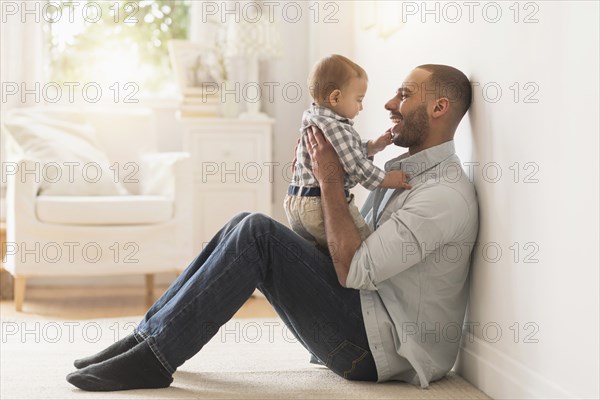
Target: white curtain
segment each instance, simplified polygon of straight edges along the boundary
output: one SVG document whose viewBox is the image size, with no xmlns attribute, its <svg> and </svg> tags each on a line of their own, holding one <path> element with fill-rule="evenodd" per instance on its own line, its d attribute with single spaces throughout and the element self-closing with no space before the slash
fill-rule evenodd
<svg viewBox="0 0 600 400">
<path fill-rule="evenodd" d="M 24 102 L 21 97 L 21 90 L 24 85 L 26 90 L 35 90 L 36 82 L 43 88 L 46 71 L 46 51 L 44 32 L 44 26 L 46 22 L 40 13 L 45 2 L 40 1 L 32 2 L 2 2 L 1 6 L 0 43 L 0 54 L 1 112 L 12 108 L 38 105 L 35 96 L 31 94 L 26 96 Z M 5 200 L 6 180 L 4 174 L 4 167 L 0 181 L 0 220 L 5 221 Z M 3 133 L 0 133 L 0 162 L 5 163 L 6 159 Z M 15 85 L 18 89 L 17 94 L 9 95 L 8 91 L 14 91 Z M 24 12 L 24 6 L 28 10 L 38 10 L 33 14 Z M 43 99 L 40 94 L 39 102 L 43 104 Z M 9 7 L 17 7 L 16 12 L 14 8 Z"/>
<path fill-rule="evenodd" d="M 40 86 L 44 86 L 45 70 L 46 48 L 45 44 L 44 27 L 45 21 L 41 14 L 42 7 L 44 2 L 11 2 L 18 9 L 16 14 L 6 14 L 6 3 L 1 6 L 3 10 L 0 40 L 0 79 L 2 83 L 2 109 L 35 105 L 35 96 L 27 95 L 24 103 L 20 95 L 21 86 L 23 83 L 28 90 L 32 90 L 39 81 Z M 19 86 L 19 95 L 4 96 L 5 88 L 11 87 L 15 84 Z M 23 6 L 28 10 L 33 10 L 35 3 L 39 12 L 35 14 L 24 14 Z M 26 22 L 21 22 L 23 17 Z"/>
</svg>

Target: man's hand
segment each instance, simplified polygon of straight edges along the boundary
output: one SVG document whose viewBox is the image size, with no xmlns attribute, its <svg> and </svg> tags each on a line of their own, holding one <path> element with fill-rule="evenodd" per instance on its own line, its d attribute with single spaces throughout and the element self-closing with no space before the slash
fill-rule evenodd
<svg viewBox="0 0 600 400">
<path fill-rule="evenodd" d="M 385 148 L 393 143 L 393 134 L 390 128 L 381 136 L 374 140 L 369 140 L 367 145 L 368 153 L 369 157 L 373 156 L 377 153 L 385 149 Z"/>
<path fill-rule="evenodd" d="M 321 186 L 329 184 L 343 184 L 344 171 L 337 154 L 334 148 L 324 136 L 322 132 L 315 126 L 311 126 L 310 130 L 307 133 L 308 151 L 312 161 L 313 174 Z"/>
</svg>

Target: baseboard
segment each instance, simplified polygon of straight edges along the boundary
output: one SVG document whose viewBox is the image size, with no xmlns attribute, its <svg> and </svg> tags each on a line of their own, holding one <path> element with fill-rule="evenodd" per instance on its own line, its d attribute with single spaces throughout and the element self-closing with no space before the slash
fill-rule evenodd
<svg viewBox="0 0 600 400">
<path fill-rule="evenodd" d="M 498 350 L 488 343 L 476 337 L 463 336 L 462 343 L 455 371 L 476 387 L 494 399 L 573 399 L 577 398 L 549 380 Z"/>
<path fill-rule="evenodd" d="M 130 276 L 116 277 L 112 276 L 92 277 L 40 277 L 28 279 L 27 287 L 141 287 L 145 287 L 145 282 L 143 274 L 136 276 Z M 176 277 L 174 274 L 166 273 L 164 274 L 156 274 L 155 279 L 155 286 L 168 287 Z M 257 288 L 252 295 L 258 298 L 266 298 Z M 11 294 L 9 298 L 12 298 L 12 291 Z"/>
<path fill-rule="evenodd" d="M 34 277 L 28 278 L 27 283 L 28 287 L 108 287 L 144 287 L 145 283 L 144 274 L 137 275 L 113 276 L 77 277 Z M 160 286 L 168 286 L 177 276 L 173 273 L 157 273 L 155 276 L 155 285 Z"/>
</svg>

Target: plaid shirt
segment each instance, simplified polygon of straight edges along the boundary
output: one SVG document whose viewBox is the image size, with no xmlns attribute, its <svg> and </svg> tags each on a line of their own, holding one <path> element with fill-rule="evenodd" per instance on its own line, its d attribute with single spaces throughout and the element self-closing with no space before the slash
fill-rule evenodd
<svg viewBox="0 0 600 400">
<path fill-rule="evenodd" d="M 373 190 L 381 184 L 385 176 L 385 172 L 373 164 L 372 159 L 368 158 L 367 141 L 362 141 L 359 135 L 353 127 L 353 121 L 341 116 L 327 108 L 314 104 L 304 112 L 302 119 L 301 137 L 296 148 L 296 157 L 294 165 L 292 184 L 297 186 L 310 187 L 318 187 L 319 185 L 312 171 L 312 163 L 307 148 L 306 132 L 308 127 L 317 126 L 335 149 L 346 174 L 344 178 L 344 188 L 348 190 L 359 183 L 368 190 Z"/>
</svg>

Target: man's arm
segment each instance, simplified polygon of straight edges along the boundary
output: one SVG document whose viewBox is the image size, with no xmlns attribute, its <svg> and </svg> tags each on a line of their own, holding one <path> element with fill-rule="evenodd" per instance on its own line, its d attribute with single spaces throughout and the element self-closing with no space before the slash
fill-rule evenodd
<svg viewBox="0 0 600 400">
<path fill-rule="evenodd" d="M 356 251 L 362 243 L 359 232 L 350 213 L 345 197 L 343 184 L 344 170 L 333 147 L 316 127 L 307 132 L 308 150 L 312 160 L 313 171 L 321 187 L 321 198 L 325 229 L 329 249 L 337 276 L 341 286 L 345 287 L 350 265 Z"/>
</svg>

